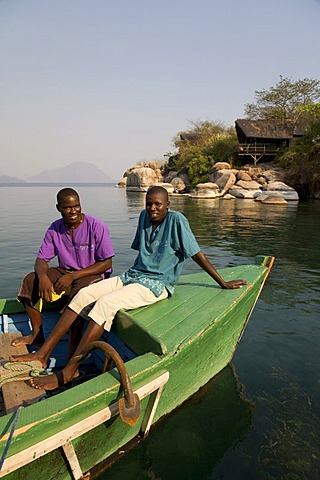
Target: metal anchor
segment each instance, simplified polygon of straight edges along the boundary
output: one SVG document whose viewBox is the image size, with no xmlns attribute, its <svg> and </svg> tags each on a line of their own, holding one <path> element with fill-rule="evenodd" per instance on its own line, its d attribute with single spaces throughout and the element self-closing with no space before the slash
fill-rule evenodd
<svg viewBox="0 0 320 480">
<path fill-rule="evenodd" d="M 135 425 L 141 412 L 141 407 L 138 395 L 133 393 L 131 382 L 123 360 L 115 349 L 107 343 L 103 341 L 96 341 L 88 344 L 80 354 L 70 359 L 68 363 L 72 363 L 80 361 L 86 358 L 92 350 L 98 349 L 104 353 L 106 357 L 103 368 L 102 373 L 106 371 L 107 367 L 110 362 L 110 358 L 114 362 L 120 375 L 120 382 L 124 393 L 124 397 L 119 399 L 118 403 L 119 413 L 122 420 L 127 424 L 131 426 Z"/>
</svg>

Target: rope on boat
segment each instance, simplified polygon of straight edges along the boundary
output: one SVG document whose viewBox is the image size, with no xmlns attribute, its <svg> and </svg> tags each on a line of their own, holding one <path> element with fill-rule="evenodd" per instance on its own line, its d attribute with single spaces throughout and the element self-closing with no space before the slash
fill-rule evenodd
<svg viewBox="0 0 320 480">
<path fill-rule="evenodd" d="M 19 381 L 23 381 L 28 380 L 30 376 L 34 377 L 43 375 L 44 369 L 39 363 L 38 361 L 34 362 L 35 361 L 25 362 L 9 362 L 9 361 L 2 364 L 3 369 L 5 369 L 1 372 L 5 373 L 5 375 L 0 375 L 0 388 L 5 384 L 9 382 Z M 12 372 L 10 373 L 4 372 L 6 370 Z"/>
</svg>

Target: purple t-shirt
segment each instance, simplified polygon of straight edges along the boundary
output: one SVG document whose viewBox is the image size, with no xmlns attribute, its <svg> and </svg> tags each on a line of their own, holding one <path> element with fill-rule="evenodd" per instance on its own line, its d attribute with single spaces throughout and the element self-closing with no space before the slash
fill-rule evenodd
<svg viewBox="0 0 320 480">
<path fill-rule="evenodd" d="M 37 257 L 48 262 L 57 256 L 59 266 L 71 271 L 78 270 L 88 267 L 99 261 L 103 261 L 114 256 L 114 253 L 107 225 L 100 220 L 91 216 L 85 215 L 82 223 L 77 228 L 73 230 L 73 238 L 70 234 L 64 223 L 62 218 L 53 222 L 47 230 L 39 250 Z M 106 271 L 111 272 L 112 268 Z"/>
</svg>

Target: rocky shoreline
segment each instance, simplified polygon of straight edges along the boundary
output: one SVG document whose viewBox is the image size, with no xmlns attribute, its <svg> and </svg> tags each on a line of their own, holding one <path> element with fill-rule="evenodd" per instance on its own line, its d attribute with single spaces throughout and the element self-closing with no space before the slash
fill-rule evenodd
<svg viewBox="0 0 320 480">
<path fill-rule="evenodd" d="M 185 171 L 177 172 L 172 171 L 164 178 L 160 168 L 154 168 L 137 165 L 127 170 L 122 179 L 116 186 L 120 188 L 125 188 L 129 191 L 146 192 L 151 185 L 160 185 L 167 189 L 169 194 L 177 194 L 186 195 L 193 198 L 251 199 L 267 204 L 286 204 L 290 201 L 299 201 L 299 197 L 297 192 L 283 181 L 285 178 L 285 170 L 280 167 L 273 162 L 263 163 L 255 166 L 251 164 L 244 165 L 238 168 L 232 168 L 230 164 L 225 162 L 217 162 L 213 167 L 210 173 L 210 181 L 205 183 L 200 183 L 191 190 L 189 180 Z"/>
</svg>

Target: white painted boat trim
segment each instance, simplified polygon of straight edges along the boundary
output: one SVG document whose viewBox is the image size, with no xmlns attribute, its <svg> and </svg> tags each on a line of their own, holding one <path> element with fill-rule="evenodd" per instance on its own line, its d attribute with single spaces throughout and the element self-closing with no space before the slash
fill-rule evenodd
<svg viewBox="0 0 320 480">
<path fill-rule="evenodd" d="M 60 447 L 63 448 L 66 458 L 70 466 L 74 480 L 81 480 L 83 475 L 78 458 L 72 444 L 72 440 L 105 422 L 119 413 L 118 407 L 118 403 L 115 403 L 110 406 L 58 433 L 45 440 L 10 457 L 5 460 L 0 475 L 0 479 L 6 475 L 52 451 Z M 141 431 L 144 437 L 147 435 L 150 429 L 162 391 L 169 378 L 169 373 L 166 372 L 135 391 L 139 398 L 141 400 L 151 395 L 142 421 Z"/>
</svg>

